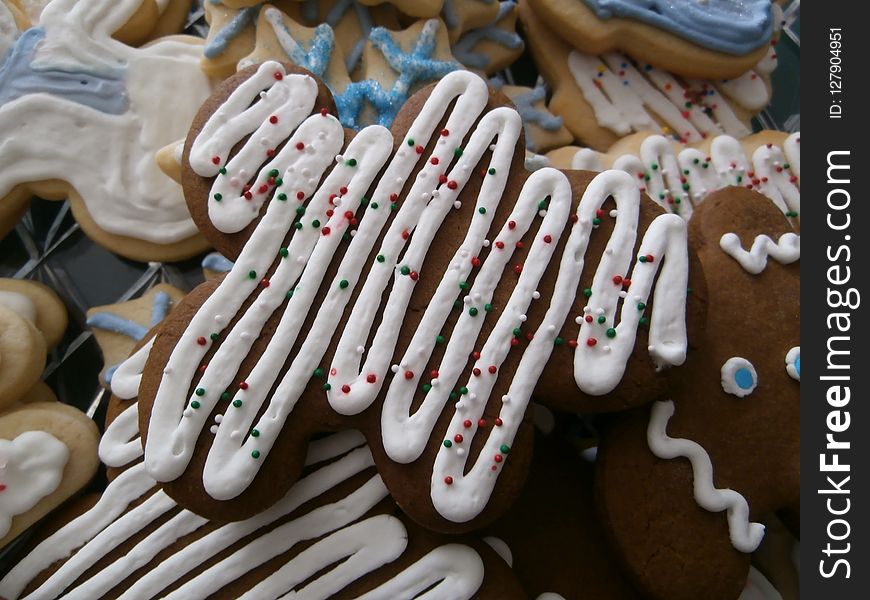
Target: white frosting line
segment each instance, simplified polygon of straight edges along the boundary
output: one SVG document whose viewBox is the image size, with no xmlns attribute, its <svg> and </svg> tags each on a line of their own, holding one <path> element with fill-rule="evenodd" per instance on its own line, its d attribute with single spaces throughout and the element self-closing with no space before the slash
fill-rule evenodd
<svg viewBox="0 0 870 600">
<path fill-rule="evenodd" d="M 737 261 L 745 271 L 751 274 L 759 274 L 766 268 L 769 256 L 782 264 L 790 264 L 800 259 L 800 236 L 790 232 L 783 234 L 777 242 L 766 235 L 758 235 L 753 242 L 751 249 L 747 251 L 743 249 L 739 236 L 734 233 L 725 233 L 720 240 L 720 246 L 723 251 Z"/>
<path fill-rule="evenodd" d="M 709 455 L 698 443 L 687 439 L 669 437 L 666 432 L 667 424 L 674 411 L 674 403 L 670 401 L 653 403 L 647 434 L 648 444 L 652 453 L 659 458 L 667 460 L 682 457 L 688 458 L 692 465 L 694 485 L 694 497 L 699 506 L 711 512 L 727 511 L 729 530 L 732 545 L 740 552 L 749 553 L 753 552 L 761 542 L 766 528 L 762 524 L 749 521 L 749 507 L 745 498 L 734 490 L 716 488 L 713 481 L 713 467 Z"/>
</svg>

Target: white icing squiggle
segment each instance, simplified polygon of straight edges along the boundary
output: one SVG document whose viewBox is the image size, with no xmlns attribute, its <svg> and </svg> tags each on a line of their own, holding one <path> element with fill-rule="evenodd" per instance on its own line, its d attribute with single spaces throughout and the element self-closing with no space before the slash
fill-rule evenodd
<svg viewBox="0 0 870 600">
<path fill-rule="evenodd" d="M 25 513 L 36 505 L 41 499 L 50 494 L 60 485 L 64 469 L 69 457 L 69 449 L 65 444 L 52 435 L 44 431 L 25 431 L 12 440 L 0 439 L 0 539 L 10 531 L 13 517 Z"/>
<path fill-rule="evenodd" d="M 743 249 L 739 236 L 734 233 L 725 233 L 720 240 L 720 246 L 723 251 L 734 259 L 750 274 L 760 274 L 766 267 L 769 256 L 782 264 L 790 264 L 800 259 L 800 236 L 790 232 L 782 235 L 777 242 L 766 235 L 758 235 L 753 242 L 751 249 L 747 251 Z"/>
<path fill-rule="evenodd" d="M 669 437 L 666 432 L 668 422 L 674 411 L 674 403 L 670 401 L 653 403 L 647 434 L 648 445 L 653 454 L 659 458 L 667 460 L 682 457 L 689 459 L 692 465 L 694 484 L 694 497 L 700 507 L 712 512 L 727 511 L 730 537 L 733 546 L 740 552 L 749 553 L 753 552 L 761 542 L 764 535 L 765 528 L 763 524 L 749 521 L 749 507 L 745 498 L 734 490 L 716 488 L 713 481 L 713 467 L 709 455 L 698 443 L 686 439 Z"/>
</svg>

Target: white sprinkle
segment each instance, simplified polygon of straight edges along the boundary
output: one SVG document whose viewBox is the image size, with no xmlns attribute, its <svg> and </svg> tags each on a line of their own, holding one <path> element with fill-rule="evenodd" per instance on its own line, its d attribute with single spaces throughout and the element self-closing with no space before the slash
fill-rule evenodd
<svg viewBox="0 0 870 600">
<path fill-rule="evenodd" d="M 459 401 L 455 403 L 455 408 L 458 412 L 459 411 L 463 410 L 465 406 L 462 402 L 463 401 Z"/>
<path fill-rule="evenodd" d="M 486 238 L 483 242 L 483 247 L 489 247 L 491 242 L 487 239 Z"/>
<path fill-rule="evenodd" d="M 465 449 L 460 447 L 456 449 L 456 454 L 461 457 L 465 455 L 466 452 Z"/>
<path fill-rule="evenodd" d="M 361 345 L 356 348 L 357 353 L 362 354 L 366 351 L 365 350 L 364 346 Z"/>
<path fill-rule="evenodd" d="M 425 202 L 426 201 L 427 201 L 430 196 L 431 195 L 427 192 L 424 192 L 420 194 L 420 199 Z"/>
<path fill-rule="evenodd" d="M 402 177 L 398 177 L 396 178 L 396 182 L 398 185 L 402 185 L 404 180 Z"/>
<path fill-rule="evenodd" d="M 475 292 L 473 295 L 473 297 L 475 302 L 479 302 L 481 299 L 481 295 L 479 292 Z"/>
<path fill-rule="evenodd" d="M 218 431 L 218 426 L 216 425 L 212 425 L 210 428 L 210 430 L 211 434 L 216 435 Z"/>
<path fill-rule="evenodd" d="M 243 332 L 240 334 L 240 338 L 243 340 L 247 340 L 251 339 L 251 334 L 248 332 Z"/>
<path fill-rule="evenodd" d="M 334 206 L 338 207 L 342 205 L 342 198 L 340 197 L 336 197 L 333 201 Z"/>
<path fill-rule="evenodd" d="M 418 174 L 418 178 L 422 180 L 427 178 L 427 173 L 424 171 L 422 171 Z"/>
<path fill-rule="evenodd" d="M 191 418 L 193 416 L 193 412 L 191 408 L 187 408 L 182 412 L 183 417 L 187 418 Z"/>
<path fill-rule="evenodd" d="M 343 155 L 339 154 L 338 153 L 335 157 L 335 161 L 338 162 L 343 162 L 344 158 L 343 159 Z"/>
<path fill-rule="evenodd" d="M 496 146 L 495 144 L 491 144 L 489 147 L 489 150 L 492 152 L 494 152 L 496 148 Z"/>
<path fill-rule="evenodd" d="M 547 210 L 541 209 L 543 210 L 538 211 L 538 215 L 543 218 L 544 217 L 547 215 Z"/>
<path fill-rule="evenodd" d="M 391 366 L 391 370 L 393 373 L 397 373 L 399 370 L 399 366 L 394 364 L 394 365 Z"/>
<path fill-rule="evenodd" d="M 320 131 L 318 134 L 318 138 L 321 139 L 321 140 L 326 138 L 326 132 L 324 131 Z"/>
<path fill-rule="evenodd" d="M 259 139 L 259 144 L 262 146 L 268 146 L 269 144 L 269 139 L 265 137 L 263 137 Z"/>
<path fill-rule="evenodd" d="M 554 332 L 556 329 L 555 325 L 552 325 L 552 324 L 548 326 L 547 329 L 550 332 Z"/>
<path fill-rule="evenodd" d="M 300 256 L 296 258 L 298 264 L 303 264 L 307 261 L 306 260 L 304 256 Z"/>
<path fill-rule="evenodd" d="M 541 295 L 540 292 L 536 290 L 536 291 L 533 292 L 532 297 L 535 301 L 536 300 L 540 299 Z"/>
<path fill-rule="evenodd" d="M 476 393 L 472 393 L 469 393 L 468 398 L 469 396 L 469 400 L 473 401 L 477 399 L 477 397 Z"/>
<path fill-rule="evenodd" d="M 164 375 L 168 375 L 172 373 L 173 372 L 172 368 L 169 367 L 165 367 L 163 371 Z"/>
<path fill-rule="evenodd" d="M 438 190 L 433 190 L 431 193 L 432 197 L 435 198 L 439 198 L 440 196 L 440 191 Z"/>
<path fill-rule="evenodd" d="M 620 298 L 626 298 L 627 296 L 627 292 L 625 291 L 620 291 L 619 294 Z"/>
<path fill-rule="evenodd" d="M 233 440 L 237 440 L 241 438 L 241 433 L 239 430 L 235 430 L 230 434 L 230 438 Z"/>
<path fill-rule="evenodd" d="M 467 258 L 469 254 L 469 253 L 467 250 L 463 249 L 460 252 L 460 257 L 465 258 Z"/>
<path fill-rule="evenodd" d="M 438 378 L 434 378 L 430 381 L 430 385 L 434 386 L 432 387 L 436 387 L 438 386 L 440 382 Z"/>
<path fill-rule="evenodd" d="M 470 296 L 466 296 L 463 298 L 463 302 L 466 304 L 471 304 L 472 300 Z"/>
<path fill-rule="evenodd" d="M 501 399 L 503 403 L 507 403 L 510 402 L 510 396 L 508 395 L 503 395 Z"/>
<path fill-rule="evenodd" d="M 605 312 L 604 308 L 599 308 L 595 310 L 595 314 L 598 315 L 603 315 Z"/>
<path fill-rule="evenodd" d="M 527 316 L 525 314 L 521 314 L 519 317 L 519 321 L 521 322 L 525 322 L 527 320 Z"/>
<path fill-rule="evenodd" d="M 240 169 L 238 175 L 240 179 L 246 180 L 249 178 L 248 173 L 245 169 Z"/>
<path fill-rule="evenodd" d="M 453 204 L 454 208 L 458 210 L 459 209 L 461 208 L 461 202 L 457 200 Z"/>
<path fill-rule="evenodd" d="M 237 177 L 233 177 L 231 178 L 230 179 L 230 184 L 234 187 L 238 187 L 240 186 L 240 182 L 238 178 Z"/>
<path fill-rule="evenodd" d="M 618 211 L 617 209 L 613 209 L 609 212 L 609 216 L 612 218 L 613 218 L 617 217 L 618 213 Z"/>
<path fill-rule="evenodd" d="M 214 418 L 215 423 L 221 423 L 223 419 L 223 415 L 221 414 L 217 414 Z"/>
<path fill-rule="evenodd" d="M 588 305 L 583 308 L 583 312 L 584 314 L 588 314 L 592 310 L 590 306 L 589 307 Z"/>
</svg>

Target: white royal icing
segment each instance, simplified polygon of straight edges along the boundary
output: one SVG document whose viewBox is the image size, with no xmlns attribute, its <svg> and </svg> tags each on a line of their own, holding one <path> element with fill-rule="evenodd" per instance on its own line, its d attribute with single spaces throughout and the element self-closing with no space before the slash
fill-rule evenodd
<svg viewBox="0 0 870 600">
<path fill-rule="evenodd" d="M 0 439 L 0 538 L 4 537 L 10 529 L 13 517 L 29 511 L 43 498 L 54 492 L 61 483 L 64 469 L 69 457 L 69 450 L 65 444 L 45 431 L 25 431 L 12 440 Z"/>
<path fill-rule="evenodd" d="M 756 236 L 749 251 L 744 250 L 738 235 L 734 233 L 726 233 L 720 239 L 720 246 L 723 251 L 737 261 L 745 271 L 751 274 L 759 274 L 766 268 L 769 256 L 781 264 L 790 264 L 800 259 L 800 236 L 794 233 L 789 232 L 780 236 L 779 240 L 775 241 L 768 236 L 763 234 Z"/>
<path fill-rule="evenodd" d="M 741 398 L 751 394 L 756 388 L 758 381 L 757 371 L 752 363 L 746 359 L 741 357 L 731 357 L 725 362 L 721 368 L 721 384 L 723 389 L 726 393 L 734 395 Z"/>
<path fill-rule="evenodd" d="M 630 59 L 616 52 L 611 52 L 598 56 L 572 51 L 568 57 L 569 70 L 585 99 L 591 107 L 599 124 L 621 136 L 637 131 L 652 131 L 661 133 L 664 127 L 687 143 L 698 142 L 707 136 L 725 133 L 739 137 L 751 133 L 711 83 L 690 80 L 687 88 L 670 74 L 647 65 L 640 70 Z M 768 93 L 763 82 L 759 80 L 761 88 L 756 85 L 756 81 L 747 77 L 746 83 L 732 83 L 729 89 L 747 103 L 759 104 L 758 94 Z M 698 98 L 688 106 L 687 99 Z"/>
<path fill-rule="evenodd" d="M 797 346 L 790 349 L 786 355 L 785 360 L 786 364 L 786 368 L 788 375 L 800 383 L 800 347 Z"/>
<path fill-rule="evenodd" d="M 400 520 L 386 513 L 359 520 L 388 495 L 377 473 L 338 501 L 311 509 L 254 538 L 219 562 L 203 567 L 214 556 L 265 527 L 270 526 L 336 486 L 374 466 L 372 458 L 359 432 L 345 432 L 312 442 L 307 464 L 327 462 L 299 481 L 284 498 L 269 509 L 249 519 L 224 525 L 166 555 L 166 549 L 183 537 L 207 525 L 206 520 L 178 507 L 159 489 L 139 504 L 139 500 L 153 489 L 156 482 L 148 476 L 142 464 L 132 466 L 111 482 L 95 506 L 44 540 L 0 581 L 0 595 L 17 599 L 31 580 L 56 561 L 66 559 L 28 598 L 53 597 L 65 592 L 68 598 L 99 598 L 145 565 L 154 567 L 142 573 L 119 598 L 151 598 L 192 572 L 196 574 L 165 598 L 202 598 L 218 592 L 227 585 L 306 540 L 318 540 L 249 590 L 242 598 L 279 598 L 305 582 L 294 598 L 328 598 L 362 576 L 400 557 L 408 546 L 408 534 Z M 483 582 L 483 562 L 474 550 L 458 543 L 440 546 L 364 596 L 370 598 L 412 597 L 429 588 L 426 598 L 471 598 Z M 143 529 L 161 522 L 153 531 L 103 569 L 95 571 L 91 567 Z M 162 552 L 159 563 L 153 561 Z"/>
<path fill-rule="evenodd" d="M 202 46 L 173 39 L 160 40 L 137 49 L 123 44 L 110 37 L 140 5 L 143 0 L 54 0 L 42 12 L 39 25 L 45 31 L 32 64 L 35 71 L 104 73 L 122 71 L 128 106 L 120 115 L 101 111 L 53 93 L 31 93 L 0 105 L 0 129 L 7 141 L 0 149 L 0 198 L 20 183 L 58 179 L 69 182 L 80 195 L 96 225 L 104 231 L 161 244 L 175 243 L 195 235 L 197 230 L 188 213 L 180 186 L 161 172 L 155 160 L 156 151 L 185 135 L 198 107 L 210 95 L 210 83 L 199 67 Z"/>
<path fill-rule="evenodd" d="M 326 113 L 310 116 L 317 87 L 304 75 L 287 76 L 278 63 L 267 62 L 211 117 L 192 146 L 191 165 L 202 176 L 216 175 L 209 212 L 219 229 L 236 232 L 254 220 L 266 196 L 286 190 L 286 200 L 275 196 L 231 271 L 196 314 L 170 356 L 154 402 L 145 453 L 146 468 L 159 482 L 175 479 L 185 471 L 202 428 L 208 426 L 215 435 L 202 473 L 206 492 L 218 500 L 234 498 L 250 484 L 321 359 L 343 313 L 351 310 L 329 370 L 327 398 L 340 414 L 356 414 L 366 409 L 388 384 L 381 420 L 385 451 L 396 462 L 411 462 L 421 455 L 448 400 L 478 339 L 487 307 L 520 238 L 530 230 L 537 215 L 543 216 L 513 291 L 474 367 L 482 372 L 462 381 L 469 391 L 460 398 L 446 436 L 461 431 L 471 440 L 479 420 L 512 341 L 512 331 L 522 324 L 570 213 L 571 189 L 565 174 L 545 167 L 529 176 L 510 215 L 481 264 L 430 390 L 413 416 L 408 411 L 439 334 L 477 257 L 486 245 L 494 214 L 503 195 L 522 126 L 518 112 L 502 106 L 480 117 L 489 98 L 485 81 L 467 72 L 451 72 L 436 85 L 391 161 L 392 140 L 385 128 L 364 128 L 337 159 L 340 164 L 317 186 L 340 146 L 340 125 Z M 610 281 L 617 272 L 627 276 L 632 257 L 640 200 L 631 178 L 616 172 L 600 175 L 584 196 L 560 266 L 556 290 L 543 324 L 525 351 L 480 459 L 464 476 L 466 453 L 441 446 L 433 472 L 432 499 L 437 511 L 450 520 L 468 521 L 485 507 L 538 379 L 573 302 L 595 213 L 613 192 L 618 198 L 617 232 L 593 284 L 589 310 L 599 310 L 613 324 L 622 288 Z M 588 338 L 605 333 L 601 326 L 580 326 L 577 355 L 578 385 L 587 393 L 604 394 L 618 385 L 633 346 L 641 312 L 634 305 L 648 301 L 654 276 L 662 265 L 650 330 L 650 355 L 659 366 L 682 363 L 685 352 L 685 299 L 687 263 L 685 224 L 676 217 L 657 218 L 641 242 L 641 254 L 656 255 L 655 264 L 635 265 L 627 295 L 638 300 L 622 312 L 616 338 L 594 350 L 586 345 Z M 469 228 L 446 274 L 424 273 L 441 280 L 399 365 L 391 365 L 404 315 L 432 240 L 486 151 L 492 153 Z M 309 329 L 301 340 L 301 326 L 361 198 L 374 182 L 373 203 L 401 192 L 415 165 L 425 161 L 386 231 L 364 282 L 358 280 L 390 215 L 387 206 L 367 208 Z M 215 426 L 206 422 L 221 392 L 229 386 L 263 325 L 292 290 L 277 329 L 231 405 Z M 210 336 L 228 324 L 271 266 L 301 207 L 305 212 L 269 282 L 213 355 L 186 406 L 180 402 L 208 349 Z M 226 153 L 251 131 L 257 132 L 228 163 Z M 290 140 L 273 160 L 263 151 L 292 134 Z M 248 199 L 232 181 L 248 181 L 257 174 Z M 430 157 L 424 159 L 423 150 L 433 135 L 439 138 Z M 455 99 L 442 131 L 435 130 Z M 359 295 L 351 308 L 348 301 L 359 283 Z M 333 198 L 336 206 L 331 218 L 325 215 Z M 301 346 L 291 359 L 288 351 L 300 340 Z M 543 212 L 538 203 L 549 196 L 549 204 Z M 314 219 L 322 220 L 322 229 L 310 227 Z"/>
<path fill-rule="evenodd" d="M 763 524 L 749 521 L 749 507 L 745 498 L 736 491 L 729 489 L 716 489 L 713 480 L 713 467 L 708 453 L 696 442 L 686 439 L 669 437 L 666 432 L 667 424 L 674 412 L 674 403 L 669 401 L 653 403 L 647 434 L 648 445 L 653 454 L 659 458 L 667 460 L 682 457 L 689 459 L 692 466 L 694 485 L 694 497 L 700 507 L 712 512 L 727 511 L 727 515 L 731 544 L 740 552 L 751 553 L 758 547 L 764 535 L 765 528 Z"/>
</svg>

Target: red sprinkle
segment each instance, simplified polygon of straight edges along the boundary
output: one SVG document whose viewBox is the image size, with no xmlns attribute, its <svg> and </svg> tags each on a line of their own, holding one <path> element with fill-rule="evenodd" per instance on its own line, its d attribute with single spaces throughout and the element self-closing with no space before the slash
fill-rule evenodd
<svg viewBox="0 0 870 600">
<path fill-rule="evenodd" d="M 205 346 L 207 342 L 206 338 L 201 336 L 197 338 L 197 344 L 203 346 Z"/>
<path fill-rule="evenodd" d="M 597 344 L 597 340 L 594 338 L 588 338 L 586 344 L 588 345 L 586 346 L 592 347 L 596 345 Z"/>
<path fill-rule="evenodd" d="M 340 195 L 344 195 L 347 194 L 348 190 L 347 187 L 343 186 L 339 189 L 339 191 Z"/>
<path fill-rule="evenodd" d="M 267 288 L 270 286 L 270 282 L 269 279 L 263 278 L 260 283 L 263 288 Z"/>
<path fill-rule="evenodd" d="M 471 262 L 472 266 L 474 267 L 478 267 L 481 263 L 480 259 L 477 257 L 472 257 Z"/>
<path fill-rule="evenodd" d="M 497 367 L 494 365 L 490 365 L 488 368 L 488 372 L 491 374 L 495 374 L 497 371 Z"/>
<path fill-rule="evenodd" d="M 304 150 L 305 146 L 303 142 L 298 142 L 296 145 L 296 149 L 300 151 Z"/>
<path fill-rule="evenodd" d="M 576 348 L 578 344 L 577 340 L 572 339 L 567 342 L 567 345 L 571 348 Z"/>
<path fill-rule="evenodd" d="M 624 278 L 622 283 L 623 287 L 627 288 L 631 286 L 631 280 L 627 278 L 625 280 Z"/>
<path fill-rule="evenodd" d="M 401 235 L 404 240 L 405 240 L 409 239 L 410 235 L 409 231 L 408 230 L 404 230 Z"/>
<path fill-rule="evenodd" d="M 415 147 L 415 150 L 417 154 L 422 154 L 424 150 L 424 147 L 419 145 Z"/>
<path fill-rule="evenodd" d="M 305 193 L 302 191 L 298 191 L 296 195 L 296 198 L 301 201 L 302 199 L 303 201 L 305 197 Z"/>
<path fill-rule="evenodd" d="M 472 422 L 471 420 L 466 419 L 465 421 L 464 419 L 463 425 L 466 429 L 469 428 L 471 428 L 473 423 Z"/>
<path fill-rule="evenodd" d="M 454 437 L 454 441 L 457 443 L 462 443 L 464 439 L 462 435 L 460 434 L 456 434 Z"/>
<path fill-rule="evenodd" d="M 274 74 L 274 78 L 279 81 L 283 79 L 283 74 L 280 72 L 276 71 Z"/>
<path fill-rule="evenodd" d="M 543 241 L 548 244 L 552 242 L 552 238 L 550 235 L 546 235 L 543 237 Z"/>
<path fill-rule="evenodd" d="M 449 136 L 449 130 L 445 128 L 441 130 L 440 134 L 442 137 L 446 137 Z"/>
<path fill-rule="evenodd" d="M 419 278 L 419 273 L 415 271 L 411 271 L 411 272 L 409 275 L 410 279 L 413 281 L 417 281 Z"/>
<path fill-rule="evenodd" d="M 324 107 L 320 109 L 320 112 L 321 116 L 326 117 L 328 113 L 327 109 Z"/>
<path fill-rule="evenodd" d="M 495 426 L 500 427 L 503 425 L 503 420 L 500 418 L 496 418 L 494 422 Z"/>
<path fill-rule="evenodd" d="M 435 379 L 439 377 L 439 371 L 435 370 L 434 370 L 430 372 L 430 374 L 431 378 Z"/>
<path fill-rule="evenodd" d="M 239 388 L 242 390 L 247 390 L 249 386 L 247 382 L 244 381 L 239 384 Z"/>
<path fill-rule="evenodd" d="M 393 202 L 397 201 L 398 199 L 398 194 L 394 193 L 393 192 L 390 196 L 390 201 Z"/>
<path fill-rule="evenodd" d="M 478 422 L 478 426 L 481 428 L 486 427 L 487 425 L 487 421 L 484 419 L 480 419 Z"/>
<path fill-rule="evenodd" d="M 341 390 L 343 393 L 347 394 L 349 393 L 351 389 L 349 385 L 345 384 L 343 386 L 342 384 Z"/>
<path fill-rule="evenodd" d="M 654 261 L 654 257 L 652 254 L 648 254 L 645 256 L 646 262 L 651 263 Z"/>
<path fill-rule="evenodd" d="M 623 277 L 619 275 L 615 275 L 612 279 L 613 283 L 616 285 L 621 285 L 623 281 Z"/>
<path fill-rule="evenodd" d="M 480 358 L 480 353 L 476 351 L 473 351 L 471 355 L 472 359 L 477 360 L 481 359 Z"/>
<path fill-rule="evenodd" d="M 500 454 L 496 454 L 494 457 L 494 461 L 497 463 L 501 463 L 503 460 L 503 456 Z"/>
<path fill-rule="evenodd" d="M 496 248 L 501 249 L 505 248 L 504 247 L 504 243 L 501 241 L 496 241 L 495 244 Z"/>
<path fill-rule="evenodd" d="M 331 234 L 331 228 L 329 227 L 323 227 L 322 230 L 322 234 L 323 236 L 327 236 Z"/>
<path fill-rule="evenodd" d="M 473 375 L 477 377 L 481 375 L 481 371 L 480 369 L 475 367 L 472 371 Z"/>
<path fill-rule="evenodd" d="M 368 383 L 372 384 L 376 382 L 376 375 L 374 374 L 368 374 L 366 379 Z"/>
<path fill-rule="evenodd" d="M 447 485 L 452 485 L 453 483 L 453 478 L 449 476 L 448 476 L 444 478 L 444 483 Z"/>
<path fill-rule="evenodd" d="M 349 220 L 353 218 L 354 215 L 353 212 L 348 210 L 349 211 L 345 211 L 344 216 L 345 218 Z"/>
<path fill-rule="evenodd" d="M 258 193 L 263 194 L 264 194 L 269 190 L 268 185 L 264 184 L 262 184 L 258 189 Z"/>
<path fill-rule="evenodd" d="M 404 376 L 406 380 L 410 380 L 413 379 L 414 375 L 412 371 L 408 370 L 409 371 L 405 371 Z"/>
<path fill-rule="evenodd" d="M 448 181 L 447 186 L 449 189 L 454 190 L 458 188 L 458 184 L 455 180 L 452 180 Z"/>
<path fill-rule="evenodd" d="M 516 264 L 513 269 L 516 274 L 520 274 L 522 272 L 523 266 L 520 264 Z"/>
<path fill-rule="evenodd" d="M 274 115 L 272 115 L 271 117 L 270 115 L 269 122 L 272 124 L 277 124 L 278 122 L 278 117 Z"/>
<path fill-rule="evenodd" d="M 585 321 L 590 323 L 593 322 L 594 319 L 593 318 L 591 315 L 586 315 L 585 320 Z"/>
<path fill-rule="evenodd" d="M 443 174 L 439 175 L 439 183 L 442 184 L 446 183 L 448 180 L 447 176 L 446 175 L 442 173 Z"/>
<path fill-rule="evenodd" d="M 213 164 L 218 165 L 220 164 L 220 157 L 216 156 L 213 156 L 212 159 Z"/>
</svg>

